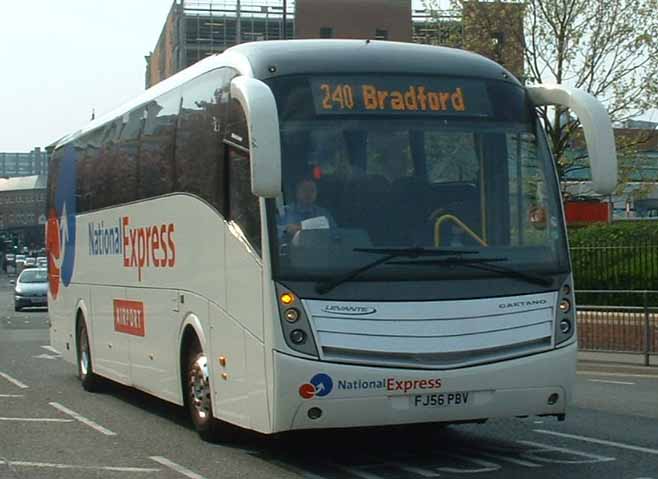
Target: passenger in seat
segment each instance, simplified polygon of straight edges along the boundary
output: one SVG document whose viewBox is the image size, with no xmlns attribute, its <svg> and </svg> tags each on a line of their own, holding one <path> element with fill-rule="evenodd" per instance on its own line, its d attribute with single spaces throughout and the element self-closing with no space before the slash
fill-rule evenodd
<svg viewBox="0 0 658 479">
<path fill-rule="evenodd" d="M 277 223 L 278 236 L 282 240 L 291 238 L 302 229 L 301 222 L 312 218 L 321 217 L 325 217 L 331 228 L 336 227 L 331 214 L 328 210 L 315 204 L 317 197 L 317 187 L 314 180 L 308 178 L 304 178 L 297 184 L 296 191 L 296 202 L 286 205 L 283 212 L 279 217 Z"/>
</svg>

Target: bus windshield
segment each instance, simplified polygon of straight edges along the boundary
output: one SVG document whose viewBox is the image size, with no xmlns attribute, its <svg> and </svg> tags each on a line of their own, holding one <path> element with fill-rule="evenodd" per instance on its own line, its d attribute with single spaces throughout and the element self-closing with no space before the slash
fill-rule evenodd
<svg viewBox="0 0 658 479">
<path fill-rule="evenodd" d="M 309 77 L 295 76 L 269 80 L 279 108 L 282 148 L 283 198 L 270 204 L 270 235 L 277 279 L 324 280 L 348 272 L 377 259 L 376 248 L 438 248 L 496 258 L 500 265 L 519 271 L 553 273 L 568 271 L 565 235 L 554 166 L 541 129 L 521 87 L 504 81 L 450 78 L 386 77 Z M 419 260 L 388 262 L 368 271 L 358 279 L 427 279 L 494 275 L 482 270 Z"/>
</svg>

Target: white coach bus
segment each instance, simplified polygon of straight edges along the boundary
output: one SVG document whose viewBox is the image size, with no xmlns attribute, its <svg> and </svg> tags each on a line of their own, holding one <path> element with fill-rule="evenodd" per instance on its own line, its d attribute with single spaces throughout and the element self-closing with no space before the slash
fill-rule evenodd
<svg viewBox="0 0 658 479">
<path fill-rule="evenodd" d="M 265 433 L 304 429 L 438 422 L 480 422 L 493 417 L 544 415 L 564 418 L 575 375 L 576 344 L 573 287 L 563 213 L 554 163 L 535 109 L 544 104 L 571 108 L 581 118 L 597 191 L 608 194 L 616 184 L 616 159 L 611 126 L 604 108 L 588 94 L 565 86 L 523 86 L 498 64 L 475 54 L 452 49 L 378 41 L 310 41 L 247 43 L 208 58 L 153 87 L 131 103 L 59 141 L 51 157 L 48 194 L 49 307 L 52 345 L 77 366 L 84 389 L 93 390 L 103 377 L 187 407 L 202 438 L 222 437 L 229 423 Z"/>
</svg>

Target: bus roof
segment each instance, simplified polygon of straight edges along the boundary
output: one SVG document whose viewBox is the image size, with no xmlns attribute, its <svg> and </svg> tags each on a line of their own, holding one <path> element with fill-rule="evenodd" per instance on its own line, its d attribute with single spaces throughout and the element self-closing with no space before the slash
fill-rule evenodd
<svg viewBox="0 0 658 479">
<path fill-rule="evenodd" d="M 298 74 L 333 74 L 348 73 L 357 74 L 376 73 L 470 77 L 504 80 L 521 85 L 512 75 L 500 65 L 478 54 L 458 49 L 408 43 L 370 40 L 331 40 L 287 40 L 250 42 L 232 47 L 222 53 L 208 57 L 166 79 L 150 88 L 133 100 L 110 112 L 92 121 L 77 131 L 65 136 L 56 142 L 55 149 L 69 143 L 167 92 L 208 71 L 225 66 L 236 68 L 241 74 L 261 79 Z"/>
<path fill-rule="evenodd" d="M 452 48 L 398 42 L 367 40 L 299 40 L 252 42 L 243 44 L 230 48 L 226 52 L 243 55 L 252 66 L 254 77 L 261 79 L 284 75 L 305 74 L 348 73 L 363 74 L 368 73 L 415 74 L 482 78 L 513 81 L 518 84 L 511 73 L 495 62 L 475 53 Z"/>
</svg>

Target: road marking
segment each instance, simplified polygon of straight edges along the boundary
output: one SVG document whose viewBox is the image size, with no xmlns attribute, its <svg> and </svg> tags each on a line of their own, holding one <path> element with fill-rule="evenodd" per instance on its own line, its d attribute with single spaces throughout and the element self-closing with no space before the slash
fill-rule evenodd
<svg viewBox="0 0 658 479">
<path fill-rule="evenodd" d="M 363 468 L 369 468 L 375 465 L 356 466 L 352 467 L 353 466 L 344 466 L 336 464 L 331 464 L 335 467 L 339 469 L 355 476 L 364 479 L 381 479 L 381 476 L 365 471 L 359 469 Z"/>
<path fill-rule="evenodd" d="M 634 385 L 637 383 L 632 382 L 616 381 L 610 380 L 594 379 L 590 379 L 587 381 L 591 382 L 600 383 L 610 384 L 627 385 Z"/>
<path fill-rule="evenodd" d="M 564 464 L 579 464 L 605 462 L 617 460 L 616 458 L 587 453 L 571 449 L 553 446 L 531 441 L 519 440 L 517 442 L 539 448 L 535 450 L 523 452 L 521 455 L 524 457 L 537 460 L 541 462 Z M 539 456 L 539 453 L 556 451 L 586 458 L 585 460 L 559 459 Z"/>
<path fill-rule="evenodd" d="M 466 469 L 450 467 L 439 467 L 438 469 L 441 471 L 453 473 L 472 473 L 491 472 L 501 469 L 500 465 L 483 460 L 455 453 L 440 453 L 443 455 L 459 459 L 465 462 L 469 462 L 482 467 L 471 469 Z"/>
<path fill-rule="evenodd" d="M 271 463 L 277 465 L 282 468 L 290 470 L 297 473 L 305 479 L 327 479 L 326 477 L 319 475 L 315 474 L 304 469 L 285 462 L 280 460 L 272 460 Z"/>
<path fill-rule="evenodd" d="M 83 416 L 76 412 L 71 410 L 60 404 L 56 402 L 50 402 L 49 404 L 64 413 L 85 424 L 103 434 L 109 436 L 115 436 L 116 434 L 108 429 Z"/>
<path fill-rule="evenodd" d="M 423 477 L 429 478 L 436 477 L 441 477 L 438 473 L 430 470 L 415 466 L 411 466 L 406 464 L 395 462 L 397 463 L 389 463 L 392 465 L 406 472 L 417 475 Z"/>
<path fill-rule="evenodd" d="M 575 435 L 546 430 L 536 429 L 533 431 L 543 434 L 553 435 L 555 436 L 573 439 L 587 442 L 625 449 L 652 454 L 658 455 L 658 450 L 649 448 L 621 443 L 582 436 Z"/>
<path fill-rule="evenodd" d="M 5 379 L 11 383 L 19 387 L 20 388 L 24 389 L 28 388 L 28 386 L 20 381 L 12 377 L 5 373 L 1 372 L 0 373 L 0 377 L 4 378 Z"/>
<path fill-rule="evenodd" d="M 41 347 L 46 350 L 56 354 L 59 355 L 61 355 L 61 353 L 53 347 L 49 345 L 42 345 Z"/>
<path fill-rule="evenodd" d="M 121 472 L 158 472 L 161 470 L 157 468 L 123 467 L 111 466 L 86 466 L 62 464 L 21 461 L 11 461 L 0 459 L 0 464 L 3 464 L 11 466 L 44 468 L 69 469 L 98 470 Z"/>
<path fill-rule="evenodd" d="M 20 398 L 24 397 L 23 395 L 13 394 L 0 394 L 0 398 Z"/>
<path fill-rule="evenodd" d="M 641 378 L 645 378 L 658 379 L 658 375 L 648 374 L 629 374 L 608 372 L 586 371 L 578 371 L 577 375 L 595 376 L 610 377 L 624 377 Z"/>
<path fill-rule="evenodd" d="M 61 356 L 59 355 L 51 355 L 43 353 L 44 354 L 37 355 L 32 357 L 34 358 L 41 359 L 55 360 L 60 359 Z"/>
<path fill-rule="evenodd" d="M 50 418 L 30 418 L 8 417 L 0 417 L 0 421 L 5 421 L 28 422 L 73 422 L 73 419 Z"/>
<path fill-rule="evenodd" d="M 205 479 L 204 477 L 178 464 L 171 461 L 164 457 L 160 456 L 151 456 L 150 459 L 163 465 L 191 479 Z"/>
<path fill-rule="evenodd" d="M 529 461 L 510 456 L 492 452 L 478 451 L 477 454 L 494 459 L 497 459 L 506 462 L 527 467 L 536 468 L 544 467 L 542 465 Z"/>
</svg>

